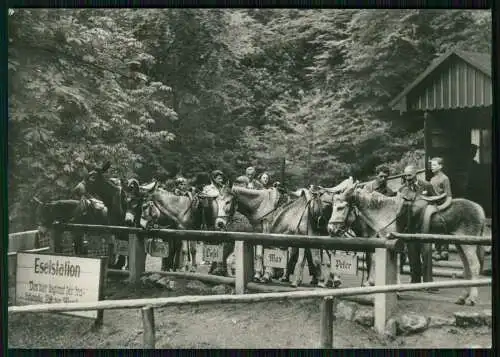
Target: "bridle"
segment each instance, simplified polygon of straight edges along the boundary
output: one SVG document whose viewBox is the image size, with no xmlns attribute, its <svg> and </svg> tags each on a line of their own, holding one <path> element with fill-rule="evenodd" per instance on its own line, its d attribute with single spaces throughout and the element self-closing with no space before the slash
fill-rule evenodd
<svg viewBox="0 0 500 357">
<path fill-rule="evenodd" d="M 339 232 L 343 235 L 352 230 L 352 226 L 358 217 L 374 232 L 370 238 L 376 237 L 380 237 L 382 232 L 399 219 L 405 212 L 402 208 L 395 217 L 382 227 L 378 229 L 377 228 L 375 223 L 355 205 L 352 199 L 349 200 L 346 200 L 347 206 L 347 212 L 343 220 L 339 220 L 333 221 L 330 223 L 342 225 L 340 226 L 344 228 Z M 354 214 L 354 220 L 353 218 L 349 224 L 348 223 L 350 213 Z M 332 204 L 333 206 L 333 199 Z"/>
</svg>

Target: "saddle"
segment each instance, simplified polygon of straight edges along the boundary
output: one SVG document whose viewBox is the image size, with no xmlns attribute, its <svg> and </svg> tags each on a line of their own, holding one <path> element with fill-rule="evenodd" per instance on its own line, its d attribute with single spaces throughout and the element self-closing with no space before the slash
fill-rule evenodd
<svg viewBox="0 0 500 357">
<path fill-rule="evenodd" d="M 411 197 L 404 197 L 406 200 L 411 202 L 409 209 L 409 215 L 410 215 L 407 228 L 408 232 L 415 231 L 413 232 L 429 233 L 431 221 L 435 213 L 446 211 L 451 205 L 453 199 L 444 193 L 440 195 L 427 197 L 422 195 L 414 195 Z"/>
<path fill-rule="evenodd" d="M 419 197 L 428 203 L 424 211 L 422 223 L 422 233 L 429 233 L 431 220 L 434 214 L 444 211 L 451 206 L 452 198 L 443 193 L 439 195 L 427 197 L 423 196 Z"/>
</svg>

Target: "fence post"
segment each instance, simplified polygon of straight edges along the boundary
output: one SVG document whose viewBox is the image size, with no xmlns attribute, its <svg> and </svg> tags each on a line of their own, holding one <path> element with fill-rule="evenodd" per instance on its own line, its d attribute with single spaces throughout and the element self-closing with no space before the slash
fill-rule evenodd
<svg viewBox="0 0 500 357">
<path fill-rule="evenodd" d="M 143 340 L 144 348 L 153 349 L 155 348 L 155 330 L 154 313 L 154 309 L 150 306 L 146 306 L 141 309 L 144 330 L 143 335 Z"/>
<path fill-rule="evenodd" d="M 398 255 L 395 251 L 383 248 L 375 248 L 375 286 L 392 285 L 397 284 L 398 276 Z M 374 324 L 375 330 L 380 334 L 384 334 L 386 322 L 395 309 L 397 302 L 397 292 L 392 292 L 390 293 L 381 293 L 375 294 L 374 303 Z"/>
<path fill-rule="evenodd" d="M 61 253 L 62 251 L 62 239 L 63 231 L 58 227 L 60 226 L 53 226 L 51 230 L 50 228 L 49 235 L 49 244 L 50 248 L 49 252 L 54 253 Z"/>
<path fill-rule="evenodd" d="M 334 313 L 334 297 L 326 297 L 322 299 L 321 306 L 321 319 L 320 344 L 320 348 L 333 348 L 333 322 L 335 318 Z"/>
<path fill-rule="evenodd" d="M 254 268 L 254 257 L 253 246 L 247 242 L 243 241 L 235 241 L 235 258 L 236 262 L 235 291 L 236 294 L 244 294 L 247 283 L 251 280 Z"/>
<path fill-rule="evenodd" d="M 108 258 L 106 257 L 100 259 L 101 263 L 100 275 L 99 294 L 98 299 L 99 301 L 104 300 L 104 290 L 106 286 L 107 269 L 108 263 Z M 104 313 L 105 310 L 101 309 L 98 310 L 97 318 L 94 324 L 94 328 L 98 329 L 102 327 L 103 323 Z"/>
<path fill-rule="evenodd" d="M 139 234 L 129 234 L 129 283 L 136 284 L 140 282 L 141 275 L 145 272 L 145 267 L 146 255 L 143 235 Z"/>
</svg>

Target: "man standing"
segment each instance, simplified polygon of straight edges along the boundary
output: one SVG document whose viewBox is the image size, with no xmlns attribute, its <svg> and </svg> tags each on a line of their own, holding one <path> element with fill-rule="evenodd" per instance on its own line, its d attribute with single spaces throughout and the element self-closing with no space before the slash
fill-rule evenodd
<svg viewBox="0 0 500 357">
<path fill-rule="evenodd" d="M 260 181 L 256 179 L 256 171 L 254 167 L 248 167 L 246 170 L 246 176 L 248 177 L 249 181 L 247 188 L 252 189 L 263 189 L 264 187 Z"/>
<path fill-rule="evenodd" d="M 468 164 L 468 170 L 467 181 L 465 191 L 465 198 L 470 200 L 476 202 L 480 201 L 478 193 L 480 190 L 480 182 L 477 181 L 479 170 L 479 163 L 475 159 L 478 150 L 478 146 L 474 144 L 471 144 L 470 151 L 470 156 Z"/>
<path fill-rule="evenodd" d="M 433 176 L 430 181 L 433 187 L 434 191 L 437 195 L 444 195 L 447 197 L 452 198 L 450 179 L 443 173 L 443 159 L 440 157 L 434 157 L 430 162 L 431 169 Z M 448 260 L 448 244 L 443 244 L 435 243 L 436 251 L 433 255 L 433 259 L 438 260 Z"/>
<path fill-rule="evenodd" d="M 371 192 L 377 192 L 390 197 L 396 196 L 396 193 L 390 189 L 387 185 L 387 180 L 390 174 L 389 166 L 384 165 L 379 165 L 376 169 L 376 178 L 368 183 L 364 186 L 364 190 Z M 373 257 L 373 253 L 366 253 L 366 257 L 367 275 L 370 276 L 370 270 L 371 264 Z M 400 254 L 400 265 L 403 266 L 405 259 L 404 254 Z"/>
<path fill-rule="evenodd" d="M 216 197 L 220 194 L 220 190 L 224 184 L 224 180 L 225 178 L 223 173 L 219 170 L 214 170 L 211 175 L 211 184 L 208 185 L 204 187 L 202 193 L 207 196 L 212 197 Z"/>
<path fill-rule="evenodd" d="M 176 185 L 174 190 L 174 194 L 180 196 L 186 195 L 189 189 L 188 187 L 187 180 L 185 177 L 180 176 L 176 178 L 175 183 Z"/>
<path fill-rule="evenodd" d="M 413 213 L 425 208 L 426 202 L 421 200 L 417 200 L 418 196 L 434 196 L 434 191 L 432 186 L 429 182 L 417 178 L 416 173 L 416 169 L 413 165 L 409 165 L 404 169 L 403 180 L 403 184 L 399 191 L 402 196 L 405 200 L 405 206 L 406 214 L 401 215 L 402 219 L 398 220 L 398 226 L 403 227 L 408 233 L 414 233 L 420 222 L 416 222 L 413 218 Z M 433 282 L 432 269 L 432 244 L 428 243 L 412 242 L 408 242 L 407 245 L 411 276 L 411 283 L 418 283 L 422 282 L 422 277 L 424 282 Z M 417 215 L 417 221 L 420 215 Z"/>
<path fill-rule="evenodd" d="M 390 174 L 389 168 L 385 165 L 379 165 L 376 169 L 376 179 L 367 183 L 365 186 L 365 190 L 369 192 L 373 192 L 375 191 L 387 196 L 391 197 L 396 196 L 396 193 L 390 189 L 387 185 L 387 180 Z"/>
</svg>

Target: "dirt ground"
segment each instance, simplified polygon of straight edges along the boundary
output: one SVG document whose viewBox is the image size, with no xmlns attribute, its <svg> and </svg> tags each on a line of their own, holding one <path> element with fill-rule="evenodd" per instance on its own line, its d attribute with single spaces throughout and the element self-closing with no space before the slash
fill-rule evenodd
<svg viewBox="0 0 500 357">
<path fill-rule="evenodd" d="M 174 307 L 155 310 L 156 348 L 317 348 L 319 339 L 319 300 L 289 301 L 247 304 L 229 304 Z M 92 321 L 60 314 L 9 314 L 8 333 L 9 348 L 142 348 L 143 327 L 139 308 L 127 310 L 107 310 L 104 314 L 104 325 L 100 331 L 93 331 Z M 334 324 L 334 346 L 340 348 L 457 348 L 486 347 L 492 344 L 492 330 L 488 327 L 463 329 L 451 326 L 438 329 L 430 329 L 420 334 L 402 337 L 389 341 L 380 339 L 373 330 L 356 323 L 338 319 Z M 480 304 L 473 307 L 457 306 L 451 302 L 460 289 L 442 289 L 438 294 L 420 293 L 406 293 L 398 303 L 398 311 L 421 313 L 427 316 L 433 315 L 450 316 L 456 311 L 491 309 L 491 288 L 480 288 Z M 210 294 L 210 292 L 188 287 L 189 281 L 176 278 L 174 291 L 153 287 L 130 288 L 123 279 L 109 279 L 105 291 L 105 299 L 128 299 Z M 343 286 L 359 286 L 360 277 L 343 277 Z M 160 259 L 148 257 L 147 270 L 159 270 Z M 199 269 L 203 272 L 208 268 L 202 265 Z"/>
</svg>

